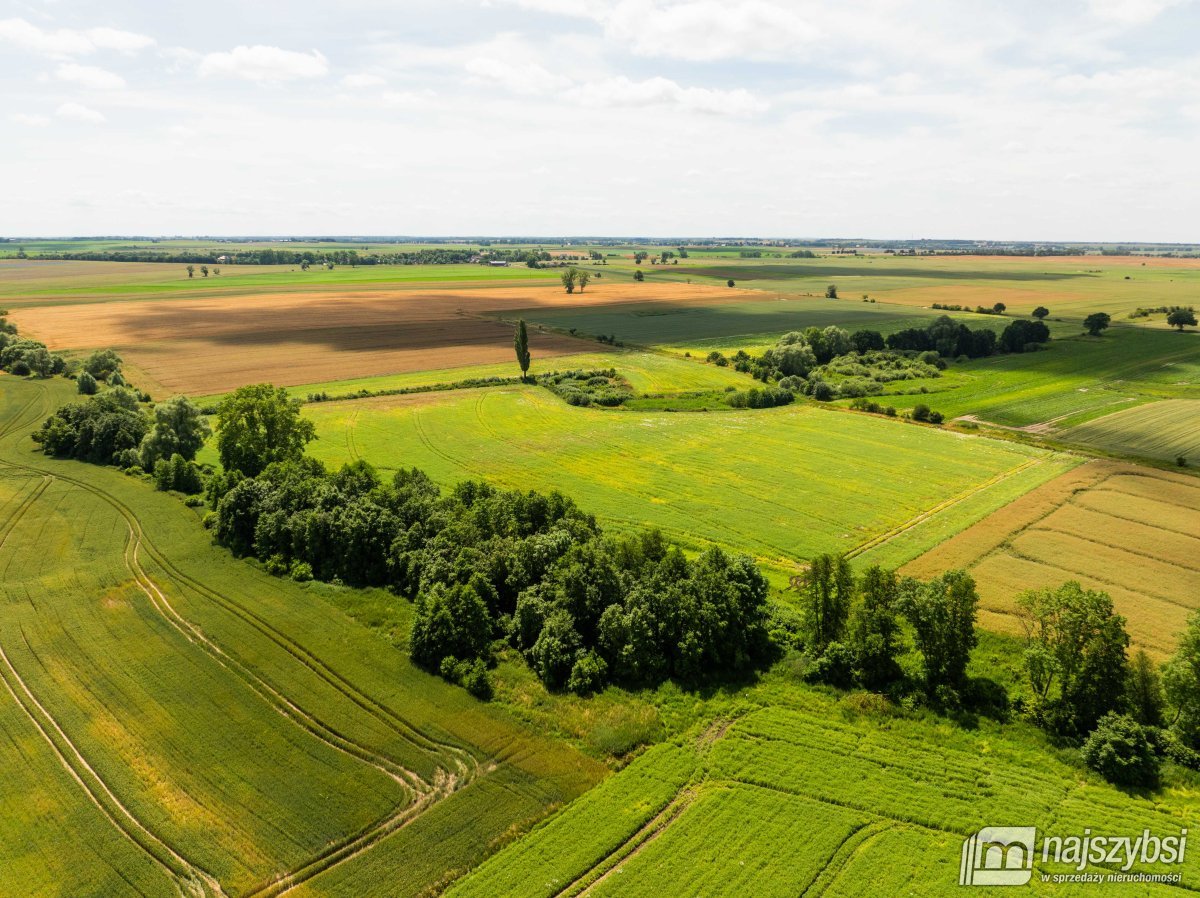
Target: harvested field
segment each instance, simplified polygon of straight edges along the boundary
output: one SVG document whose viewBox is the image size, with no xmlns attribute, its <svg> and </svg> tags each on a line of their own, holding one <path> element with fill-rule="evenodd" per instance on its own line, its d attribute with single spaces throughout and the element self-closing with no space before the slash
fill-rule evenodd
<svg viewBox="0 0 1200 898">
<path fill-rule="evenodd" d="M 1086 587 L 1109 592 L 1119 612 L 1128 618 L 1128 629 L 1135 644 L 1160 657 L 1170 655 L 1190 613 L 1200 605 L 1200 479 L 1118 463 L 1097 461 L 1082 466 L 1047 483 L 905 566 L 904 573 L 929 577 L 949 568 L 964 567 L 977 577 L 981 595 L 981 622 L 990 628 L 1006 632 L 1021 632 L 1013 613 L 1015 597 L 1023 590 L 1078 580 Z"/>
<path fill-rule="evenodd" d="M 709 287 L 658 284 L 639 289 L 643 285 L 607 285 L 568 297 L 560 288 L 500 288 L 483 291 L 425 290 L 255 294 L 189 299 L 74 304 L 14 310 L 12 318 L 22 330 L 57 350 L 85 350 L 111 346 L 124 356 L 136 382 L 156 395 L 179 393 L 202 395 L 224 392 L 246 383 L 268 381 L 284 386 L 388 374 L 513 361 L 512 327 L 494 317 L 532 309 L 649 301 L 689 304 L 730 300 L 729 292 Z M 596 344 L 533 329 L 530 346 L 536 359 L 592 350 Z"/>
</svg>

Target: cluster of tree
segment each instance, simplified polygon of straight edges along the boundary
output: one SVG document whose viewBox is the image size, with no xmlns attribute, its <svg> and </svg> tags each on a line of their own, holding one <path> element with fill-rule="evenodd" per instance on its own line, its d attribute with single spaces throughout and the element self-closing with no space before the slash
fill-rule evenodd
<svg viewBox="0 0 1200 898">
<path fill-rule="evenodd" d="M 569 294 L 573 294 L 578 286 L 579 293 L 583 293 L 592 276 L 591 272 L 585 269 L 581 269 L 576 267 L 570 267 L 561 273 L 560 278 L 565 290 Z"/>
<path fill-rule="evenodd" d="M 941 316 L 926 327 L 901 330 L 888 336 L 885 344 L 891 349 L 921 352 L 934 351 L 947 358 L 965 357 L 970 358 L 979 358 L 991 355 L 996 351 L 997 343 L 995 332 L 987 328 L 973 329 L 947 316 Z"/>
<path fill-rule="evenodd" d="M 76 377 L 77 391 L 84 395 L 93 395 L 100 391 L 100 383 L 106 383 L 111 387 L 123 387 L 128 386 L 121 372 L 122 359 L 113 349 L 96 350 L 84 360 Z"/>
<path fill-rule="evenodd" d="M 0 370 L 19 376 L 29 376 L 48 377 L 65 372 L 67 366 L 64 359 L 59 355 L 51 353 L 44 344 L 38 341 L 20 337 L 17 326 L 8 320 L 6 310 L 0 310 Z"/>
<path fill-rule="evenodd" d="M 1175 657 L 1160 671 L 1143 650 L 1128 658 L 1129 638 L 1124 617 L 1115 612 L 1111 598 L 1104 592 L 1085 589 L 1075 581 L 1057 587 L 1025 592 L 1017 604 L 1026 635 L 1025 674 L 1032 697 L 1024 708 L 1026 715 L 1059 737 L 1082 743 L 1084 761 L 1109 779 L 1124 785 L 1155 786 L 1162 758 L 1200 769 L 1200 626 L 1200 615 L 1192 618 Z"/>
<path fill-rule="evenodd" d="M 1162 314 L 1170 316 L 1174 313 L 1190 313 L 1194 316 L 1194 306 L 1163 305 L 1156 307 L 1139 307 L 1128 314 L 1128 318 L 1132 319 L 1145 318 L 1157 314 Z"/>
<path fill-rule="evenodd" d="M 607 537 L 592 519 L 562 495 L 501 491 L 483 482 L 465 481 L 444 495 L 422 471 L 402 470 L 387 484 L 369 464 L 359 461 L 332 473 L 302 452 L 313 433 L 285 392 L 262 385 L 239 390 L 221 404 L 217 421 L 218 447 L 225 470 L 206 485 L 217 540 L 238 555 L 256 555 L 272 570 L 362 585 L 382 585 L 416 601 L 411 647 L 415 661 L 483 693 L 495 640 L 504 639 L 520 651 L 547 686 L 589 692 L 611 682 L 642 685 L 670 676 L 691 681 L 745 672 L 769 660 L 771 645 L 767 630 L 767 583 L 752 561 L 711 550 L 693 562 L 655 531 L 623 538 Z"/>
<path fill-rule="evenodd" d="M 989 307 L 981 305 L 976 305 L 973 310 L 971 307 L 959 304 L 946 304 L 934 302 L 930 307 L 935 310 L 962 312 L 975 312 L 976 314 L 997 315 L 1003 315 L 1007 308 L 1006 304 L 1002 302 L 998 302 Z"/>
<path fill-rule="evenodd" d="M 139 405 L 137 395 L 125 387 L 114 387 L 83 401 L 63 406 L 44 422 L 41 429 L 33 434 L 33 439 L 40 444 L 45 454 L 76 459 L 102 465 L 113 464 L 115 455 L 128 451 L 135 452 L 150 428 L 148 417 Z"/>
<path fill-rule="evenodd" d="M 857 578 L 845 557 L 824 555 L 813 558 L 807 570 L 798 578 L 801 612 L 799 620 L 784 637 L 807 654 L 807 678 L 846 688 L 856 686 L 896 695 L 923 692 L 928 701 L 946 708 L 961 707 L 967 685 L 967 665 L 978 640 L 975 628 L 978 600 L 974 579 L 964 571 L 949 571 L 925 584 L 873 565 Z M 900 661 L 910 648 L 920 655 L 920 683 L 910 682 L 905 676 Z"/>
<path fill-rule="evenodd" d="M 152 472 L 161 488 L 193 492 L 200 491 L 200 473 L 192 461 L 212 431 L 201 409 L 184 396 L 157 403 L 149 413 L 140 403 L 138 394 L 122 385 L 112 385 L 106 390 L 83 401 L 62 406 L 32 435 L 45 454 L 76 459 L 93 463 Z M 112 370 L 108 376 L 110 383 L 120 375 Z M 78 377 L 93 376 L 84 370 Z"/>
</svg>

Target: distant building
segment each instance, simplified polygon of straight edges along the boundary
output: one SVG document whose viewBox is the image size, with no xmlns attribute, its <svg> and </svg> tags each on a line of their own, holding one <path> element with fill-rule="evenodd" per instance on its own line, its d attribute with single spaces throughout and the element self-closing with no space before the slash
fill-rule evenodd
<svg viewBox="0 0 1200 898">
<path fill-rule="evenodd" d="M 505 260 L 491 260 L 488 264 L 492 267 L 509 267 L 509 262 Z"/>
<path fill-rule="evenodd" d="M 230 262 L 228 255 L 221 255 L 216 258 L 216 262 L 223 264 Z"/>
</svg>

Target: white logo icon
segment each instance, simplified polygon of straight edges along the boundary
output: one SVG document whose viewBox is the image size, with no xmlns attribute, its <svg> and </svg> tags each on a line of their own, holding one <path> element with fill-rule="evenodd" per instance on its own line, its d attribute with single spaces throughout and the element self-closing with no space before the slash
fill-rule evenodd
<svg viewBox="0 0 1200 898">
<path fill-rule="evenodd" d="M 959 885 L 995 886 L 1012 886 L 1026 884 L 1031 880 L 1036 827 L 986 827 L 964 841 L 961 860 Z"/>
</svg>

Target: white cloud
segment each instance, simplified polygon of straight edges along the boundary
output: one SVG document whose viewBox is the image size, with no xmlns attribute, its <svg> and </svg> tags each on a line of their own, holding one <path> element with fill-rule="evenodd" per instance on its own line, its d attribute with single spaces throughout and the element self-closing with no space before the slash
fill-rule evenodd
<svg viewBox="0 0 1200 898">
<path fill-rule="evenodd" d="M 329 69 L 327 59 L 318 51 L 314 50 L 309 53 L 289 51 L 273 46 L 255 45 L 235 47 L 232 51 L 211 53 L 203 57 L 199 66 L 199 73 L 203 76 L 218 76 L 231 77 L 260 82 L 277 82 L 325 76 Z"/>
<path fill-rule="evenodd" d="M 477 57 L 467 61 L 465 67 L 468 73 L 480 82 L 499 86 L 512 92 L 524 95 L 540 94 L 567 88 L 571 83 L 570 79 L 555 74 L 535 62 L 514 62 L 492 57 Z"/>
<path fill-rule="evenodd" d="M 149 36 L 127 31 L 105 27 L 88 29 L 85 34 L 88 38 L 97 48 L 113 50 L 128 53 L 154 46 L 156 41 Z"/>
<path fill-rule="evenodd" d="M 428 106 L 435 98 L 436 94 L 432 91 L 384 91 L 379 99 L 382 105 L 392 108 L 420 108 Z"/>
<path fill-rule="evenodd" d="M 343 87 L 354 89 L 386 85 L 386 79 L 378 75 L 367 73 L 355 73 L 343 77 L 340 82 Z"/>
<path fill-rule="evenodd" d="M 15 122 L 30 127 L 43 127 L 49 124 L 50 120 L 47 116 L 39 114 L 15 113 L 10 116 L 10 119 Z"/>
<path fill-rule="evenodd" d="M 1102 19 L 1124 25 L 1141 25 L 1152 21 L 1168 8 L 1186 3 L 1188 0 L 1089 0 L 1089 6 L 1093 14 Z"/>
<path fill-rule="evenodd" d="M 808 18 L 785 5 L 755 0 L 733 3 L 705 0 L 665 3 L 654 0 L 624 0 L 602 18 L 607 37 L 641 55 L 660 56 L 696 61 L 709 61 L 721 59 L 783 59 L 804 50 L 820 37 L 821 32 Z"/>
<path fill-rule="evenodd" d="M 154 39 L 142 34 L 106 27 L 100 27 L 83 30 L 62 29 L 52 30 L 43 29 L 21 18 L 0 19 L 0 41 L 8 42 L 31 52 L 58 58 L 92 53 L 101 49 L 132 52 L 154 45 Z"/>
<path fill-rule="evenodd" d="M 78 103 L 72 102 L 67 102 L 60 105 L 56 110 L 56 115 L 61 118 L 88 123 L 101 123 L 106 120 L 104 115 L 98 111 Z"/>
<path fill-rule="evenodd" d="M 669 79 L 658 77 L 637 81 L 620 76 L 600 81 L 585 83 L 570 91 L 571 97 L 586 105 L 631 107 L 672 106 L 695 112 L 710 114 L 741 116 L 765 112 L 769 106 L 767 102 L 743 89 L 730 90 L 684 87 Z"/>
<path fill-rule="evenodd" d="M 60 80 L 76 84 L 90 89 L 107 90 L 125 87 L 125 81 L 121 76 L 102 68 L 71 63 L 64 63 L 55 70 L 55 77 Z"/>
</svg>

